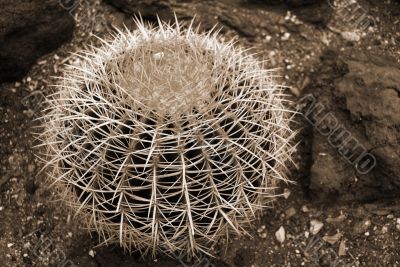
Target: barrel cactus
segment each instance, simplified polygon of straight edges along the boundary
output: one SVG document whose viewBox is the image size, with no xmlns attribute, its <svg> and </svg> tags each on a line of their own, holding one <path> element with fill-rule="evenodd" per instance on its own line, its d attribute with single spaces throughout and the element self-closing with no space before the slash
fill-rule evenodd
<svg viewBox="0 0 400 267">
<path fill-rule="evenodd" d="M 139 250 L 143 252 L 194 255 L 201 252 L 209 253 L 220 237 L 234 233 L 241 234 L 246 233 L 246 225 L 253 220 L 261 209 L 268 207 L 276 195 L 276 188 L 279 180 L 287 181 L 287 162 L 291 159 L 293 131 L 288 127 L 293 114 L 287 106 L 282 87 L 274 83 L 274 71 L 264 69 L 264 63 L 232 42 L 220 42 L 216 32 L 201 33 L 190 26 L 160 23 L 156 26 L 149 26 L 137 21 L 137 30 L 121 30 L 114 34 L 112 40 L 105 41 L 102 46 L 80 53 L 80 60 L 68 67 L 56 87 L 56 92 L 49 97 L 47 111 L 43 117 L 44 129 L 41 139 L 44 145 L 49 176 L 65 203 L 81 218 L 87 228 L 96 231 L 103 244 L 117 243 L 129 251 Z"/>
</svg>

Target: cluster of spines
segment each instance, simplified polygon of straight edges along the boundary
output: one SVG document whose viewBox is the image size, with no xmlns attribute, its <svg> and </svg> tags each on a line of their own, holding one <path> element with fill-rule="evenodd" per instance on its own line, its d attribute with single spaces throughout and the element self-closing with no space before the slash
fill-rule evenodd
<svg viewBox="0 0 400 267">
<path fill-rule="evenodd" d="M 117 243 L 130 251 L 135 250 L 194 255 L 198 252 L 210 253 L 210 246 L 231 232 L 246 233 L 244 226 L 275 197 L 275 190 L 278 180 L 286 181 L 287 161 L 291 159 L 293 131 L 289 127 L 293 114 L 286 106 L 282 88 L 273 82 L 273 72 L 263 69 L 263 63 L 232 44 L 219 42 L 215 33 L 200 34 L 191 27 L 184 29 L 177 22 L 175 26 L 160 23 L 158 28 L 149 28 L 139 21 L 137 31 L 119 31 L 112 42 L 104 41 L 104 46 L 80 55 L 81 62 L 68 70 L 57 87 L 57 92 L 49 98 L 49 110 L 43 118 L 45 130 L 40 137 L 47 149 L 45 156 L 52 180 L 69 206 L 84 220 L 88 228 L 96 230 L 104 244 Z M 181 85 L 179 77 L 173 77 L 166 71 L 177 65 L 185 78 L 192 77 L 190 89 L 196 92 L 195 97 L 186 94 L 188 88 L 169 88 L 165 84 Z M 179 60 L 185 57 L 194 61 L 187 71 Z M 159 64 L 166 73 L 153 71 Z M 156 85 L 153 77 L 163 75 Z M 152 105 L 159 96 L 161 104 Z M 174 93 L 175 89 L 184 96 Z M 145 61 L 150 57 L 154 62 Z"/>
</svg>

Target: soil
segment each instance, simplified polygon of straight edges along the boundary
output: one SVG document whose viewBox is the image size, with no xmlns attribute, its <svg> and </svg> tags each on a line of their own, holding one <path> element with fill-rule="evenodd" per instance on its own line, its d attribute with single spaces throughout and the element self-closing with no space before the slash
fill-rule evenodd
<svg viewBox="0 0 400 267">
<path fill-rule="evenodd" d="M 97 239 L 95 234 L 90 235 L 85 229 L 81 229 L 73 214 L 66 213 L 59 202 L 54 200 L 52 189 L 48 187 L 40 170 L 42 166 L 35 157 L 32 148 L 37 142 L 33 133 L 38 123 L 35 119 L 39 117 L 44 105 L 44 97 L 53 91 L 50 85 L 56 82 L 55 76 L 60 75 L 65 63 L 72 63 L 76 58 L 72 53 L 91 45 L 98 45 L 102 42 L 96 37 L 107 38 L 114 27 L 134 27 L 131 16 L 103 2 L 92 0 L 85 0 L 72 13 L 78 23 L 73 39 L 54 52 L 41 58 L 25 78 L 18 82 L 1 84 L 0 89 L 0 215 L 0 266 L 100 266 L 104 267 L 121 266 L 244 266 L 262 267 L 267 266 L 400 266 L 400 198 L 383 199 L 368 203 L 336 203 L 327 199 L 316 202 L 308 188 L 311 161 L 310 148 L 310 131 L 303 120 L 299 118 L 298 128 L 303 129 L 298 137 L 299 147 L 296 157 L 297 168 L 293 168 L 291 178 L 296 184 L 281 184 L 283 196 L 276 200 L 274 209 L 268 210 L 249 226 L 249 235 L 222 240 L 215 250 L 215 258 L 204 257 L 191 262 L 159 255 L 156 259 L 135 253 L 130 254 L 115 246 L 96 247 Z M 201 21 L 212 16 L 222 27 L 222 39 L 236 38 L 239 45 L 250 46 L 262 57 L 269 59 L 267 67 L 278 68 L 280 82 L 290 87 L 288 91 L 295 101 L 303 89 L 312 87 L 311 75 L 319 69 L 324 51 L 329 50 L 345 56 L 355 50 L 366 51 L 385 57 L 391 57 L 400 63 L 400 4 L 395 1 L 358 1 L 375 20 L 374 26 L 358 32 L 334 11 L 330 12 L 331 20 L 300 20 L 295 14 L 300 12 L 304 19 L 304 10 L 290 10 L 284 5 L 271 6 L 261 1 L 230 1 L 224 0 L 217 5 L 197 9 L 197 19 Z M 285 231 L 285 239 L 281 244 L 276 237 L 276 232 L 282 233 L 282 227 Z M 331 69 L 333 75 L 339 70 Z"/>
</svg>

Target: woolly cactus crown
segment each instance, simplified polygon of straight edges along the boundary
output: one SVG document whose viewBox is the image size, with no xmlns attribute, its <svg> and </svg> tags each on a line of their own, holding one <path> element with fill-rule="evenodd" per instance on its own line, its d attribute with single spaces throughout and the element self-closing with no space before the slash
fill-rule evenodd
<svg viewBox="0 0 400 267">
<path fill-rule="evenodd" d="M 113 40 L 82 54 L 80 62 L 66 71 L 55 93 L 49 99 L 49 110 L 43 118 L 45 130 L 41 137 L 47 149 L 47 166 L 51 167 L 50 177 L 60 190 L 64 200 L 82 217 L 89 228 L 96 230 L 104 243 L 117 243 L 131 251 L 137 249 L 146 252 L 186 253 L 192 255 L 200 251 L 209 253 L 211 246 L 222 236 L 232 232 L 245 233 L 244 224 L 255 218 L 256 212 L 268 205 L 275 195 L 274 190 L 278 180 L 285 180 L 286 162 L 290 157 L 292 149 L 290 143 L 293 133 L 288 126 L 293 114 L 285 107 L 281 87 L 274 83 L 272 72 L 264 69 L 263 63 L 229 42 L 219 43 L 216 32 L 200 33 L 191 27 L 183 29 L 178 25 L 160 24 L 156 29 L 137 22 L 138 30 L 118 32 Z"/>
</svg>

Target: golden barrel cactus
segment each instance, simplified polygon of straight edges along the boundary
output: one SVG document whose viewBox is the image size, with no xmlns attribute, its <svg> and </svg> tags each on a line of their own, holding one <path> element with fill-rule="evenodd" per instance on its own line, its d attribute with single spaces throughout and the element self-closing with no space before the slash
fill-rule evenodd
<svg viewBox="0 0 400 267">
<path fill-rule="evenodd" d="M 287 107 L 282 87 L 273 82 L 273 71 L 264 69 L 264 63 L 231 42 L 219 42 L 217 32 L 200 33 L 189 26 L 184 29 L 179 23 L 173 25 L 161 23 L 155 28 L 138 21 L 136 30 L 117 31 L 112 41 L 104 41 L 103 46 L 80 53 L 80 60 L 66 71 L 56 87 L 56 92 L 48 98 L 49 107 L 43 118 L 44 131 L 40 138 L 46 148 L 45 157 L 51 180 L 59 190 L 59 195 L 80 217 L 88 228 L 97 232 L 101 240 L 107 244 L 117 243 L 130 251 L 136 250 L 155 253 L 159 251 L 177 255 L 194 255 L 199 252 L 209 253 L 220 237 L 233 233 L 245 233 L 245 225 L 252 220 L 259 211 L 273 200 L 278 180 L 286 180 L 287 161 L 291 158 L 293 132 L 288 126 L 294 114 Z"/>
</svg>

